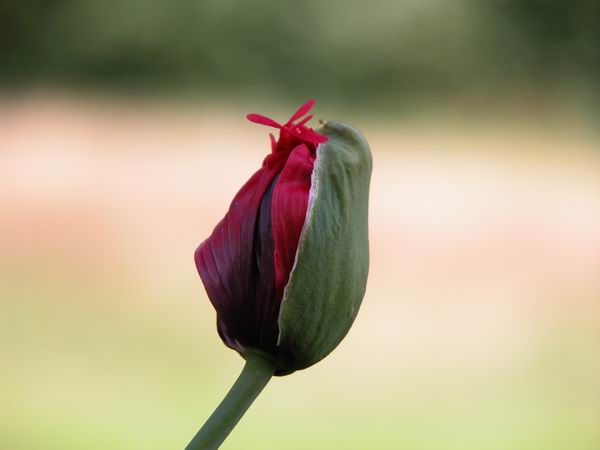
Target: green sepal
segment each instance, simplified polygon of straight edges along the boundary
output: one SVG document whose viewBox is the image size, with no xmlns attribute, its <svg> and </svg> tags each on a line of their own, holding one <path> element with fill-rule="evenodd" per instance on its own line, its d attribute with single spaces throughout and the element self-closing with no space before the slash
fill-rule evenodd
<svg viewBox="0 0 600 450">
<path fill-rule="evenodd" d="M 357 314 L 365 292 L 369 261 L 368 236 L 368 202 L 372 160 L 368 144 L 360 132 L 347 124 L 329 121 L 318 131 L 328 137 L 328 141 L 318 147 L 313 174 L 306 221 L 301 234 L 295 262 L 288 284 L 285 289 L 279 316 L 279 349 L 289 362 L 286 368 L 279 371 L 275 375 L 284 375 L 311 366 L 325 357 L 336 347 L 348 332 Z"/>
</svg>

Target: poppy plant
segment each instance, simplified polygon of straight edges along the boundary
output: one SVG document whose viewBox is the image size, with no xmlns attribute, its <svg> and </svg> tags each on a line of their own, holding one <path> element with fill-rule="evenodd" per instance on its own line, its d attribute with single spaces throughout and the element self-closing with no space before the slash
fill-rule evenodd
<svg viewBox="0 0 600 450">
<path fill-rule="evenodd" d="M 369 147 L 361 133 L 349 125 L 329 120 L 317 132 L 306 125 L 313 116 L 308 114 L 315 102 L 310 100 L 299 108 L 284 125 L 260 114 L 248 114 L 248 121 L 278 129 L 279 138 L 270 133 L 271 151 L 260 168 L 242 187 L 233 200 L 227 213 L 207 239 L 195 251 L 195 263 L 209 298 L 217 313 L 217 329 L 225 345 L 237 351 L 246 361 L 242 373 L 221 404 L 188 446 L 188 450 L 218 448 L 273 375 L 280 376 L 311 366 L 329 354 L 346 335 L 356 316 L 365 291 L 368 269 L 368 196 L 372 162 Z"/>
</svg>

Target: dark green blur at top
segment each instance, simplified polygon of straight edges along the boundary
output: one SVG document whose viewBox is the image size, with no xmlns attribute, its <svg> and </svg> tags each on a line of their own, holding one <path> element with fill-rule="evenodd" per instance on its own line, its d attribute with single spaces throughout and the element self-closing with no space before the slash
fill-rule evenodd
<svg viewBox="0 0 600 450">
<path fill-rule="evenodd" d="M 274 0 L 207 0 L 141 0 L 124 2 L 113 0 L 32 0 L 2 2 L 0 9 L 0 88 L 42 83 L 174 91 L 196 90 L 216 95 L 266 95 L 294 101 L 308 97 L 357 105 L 394 98 L 411 99 L 439 98 L 446 94 L 463 94 L 478 90 L 491 93 L 524 88 L 546 93 L 569 86 L 598 94 L 600 87 L 600 2 L 589 0 L 494 0 L 482 2 L 474 0 L 442 1 L 348 0 L 283 2 Z"/>
</svg>

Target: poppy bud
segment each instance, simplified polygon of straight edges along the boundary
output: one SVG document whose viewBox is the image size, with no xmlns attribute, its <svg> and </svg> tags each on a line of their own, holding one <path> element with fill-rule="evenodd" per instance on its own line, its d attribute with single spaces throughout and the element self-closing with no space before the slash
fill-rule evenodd
<svg viewBox="0 0 600 450">
<path fill-rule="evenodd" d="M 328 122 L 317 132 L 306 125 L 313 115 L 306 116 L 314 104 L 312 100 L 304 104 L 284 125 L 258 114 L 247 115 L 249 121 L 279 129 L 278 140 L 271 134 L 271 152 L 264 160 L 262 166 L 246 183 L 235 196 L 225 217 L 218 223 L 213 232 L 195 251 L 195 263 L 209 298 L 217 313 L 217 329 L 224 343 L 244 356 L 259 353 L 273 361 L 276 375 L 283 375 L 311 366 L 329 354 L 346 335 L 356 316 L 365 291 L 368 269 L 368 197 L 371 168 L 371 154 L 367 143 L 361 133 L 349 125 L 338 122 Z"/>
</svg>

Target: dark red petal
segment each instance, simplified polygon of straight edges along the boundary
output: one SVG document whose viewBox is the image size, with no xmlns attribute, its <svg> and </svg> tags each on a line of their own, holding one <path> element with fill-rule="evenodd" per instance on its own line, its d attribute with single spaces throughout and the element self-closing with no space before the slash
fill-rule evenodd
<svg viewBox="0 0 600 450">
<path fill-rule="evenodd" d="M 299 118 L 303 116 L 310 111 L 310 109 L 314 106 L 315 102 L 312 98 L 311 100 L 309 100 L 298 109 L 291 117 L 288 121 L 287 124 L 289 124 L 293 122 Z"/>
<path fill-rule="evenodd" d="M 271 210 L 272 206 L 272 197 L 276 178 L 272 182 L 262 198 L 257 219 L 254 242 L 254 254 L 256 265 L 256 286 L 254 302 L 252 335 L 255 348 L 270 350 L 275 348 L 278 338 L 279 331 L 278 324 L 278 318 L 280 302 L 276 300 L 274 258 L 274 242 L 272 228 Z"/>
<path fill-rule="evenodd" d="M 281 301 L 284 289 L 288 281 L 294 262 L 300 236 L 306 217 L 311 180 L 314 163 L 314 156 L 306 144 L 301 144 L 292 151 L 286 164 L 279 176 L 275 185 L 272 202 L 272 224 L 275 247 L 274 259 L 275 263 L 275 286 L 278 300 Z"/>
<path fill-rule="evenodd" d="M 259 220 L 261 204 L 281 165 L 270 168 L 264 166 L 251 177 L 236 195 L 225 217 L 218 223 L 210 237 L 199 246 L 194 254 L 197 268 L 211 302 L 217 312 L 219 332 L 227 345 L 240 351 L 246 347 L 268 348 L 276 343 L 277 336 L 276 317 L 270 329 L 262 322 L 265 315 L 271 314 L 266 304 L 270 303 L 278 305 L 272 292 L 271 298 L 263 292 L 264 280 L 257 276 L 258 264 L 267 265 L 262 258 L 262 253 L 256 251 L 254 245 L 257 233 L 264 234 L 265 227 L 270 228 L 270 223 L 266 225 Z M 270 276 L 274 278 L 273 269 Z M 270 211 L 270 205 L 265 206 Z"/>
<path fill-rule="evenodd" d="M 280 129 L 282 128 L 282 125 L 278 123 L 272 119 L 262 115 L 258 114 L 249 114 L 246 116 L 249 121 L 259 124 L 269 126 Z"/>
</svg>

